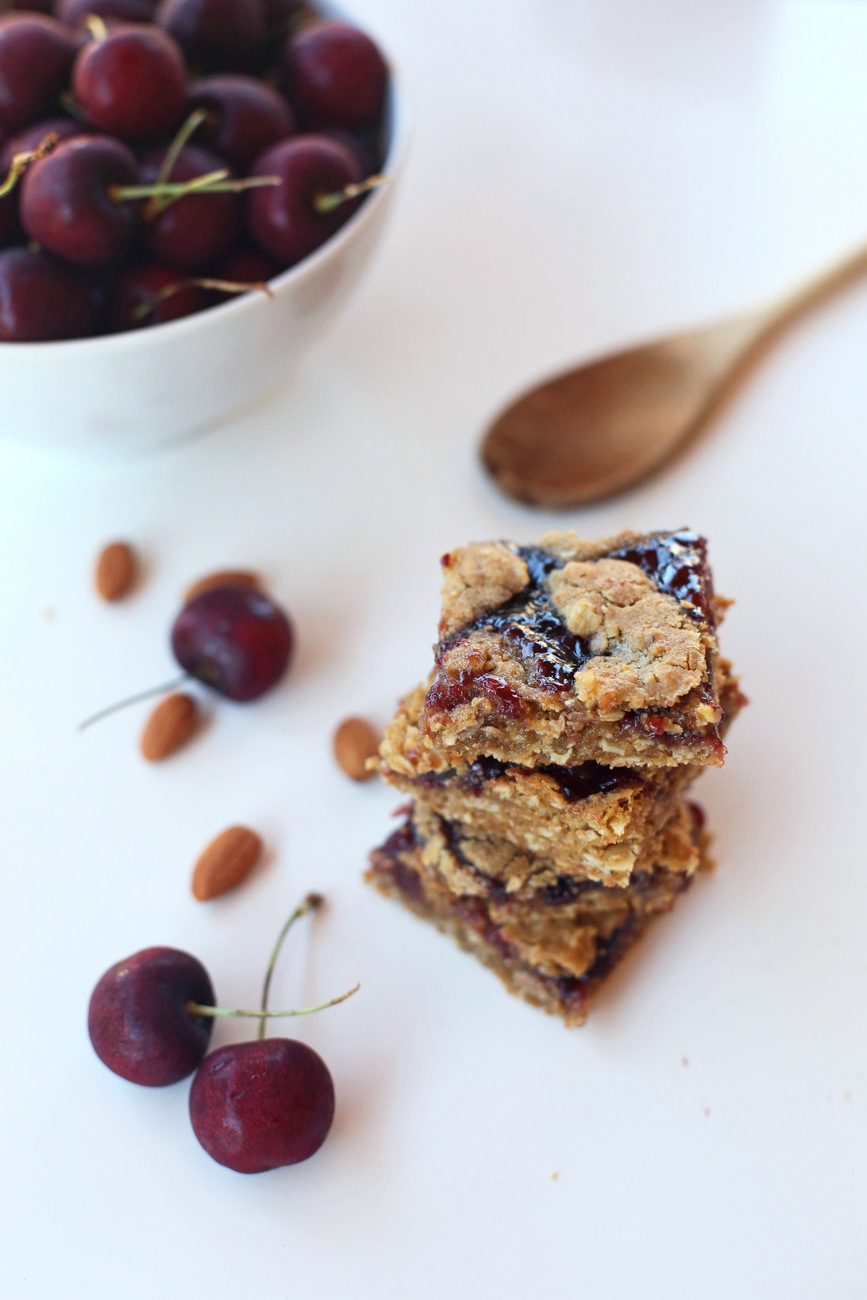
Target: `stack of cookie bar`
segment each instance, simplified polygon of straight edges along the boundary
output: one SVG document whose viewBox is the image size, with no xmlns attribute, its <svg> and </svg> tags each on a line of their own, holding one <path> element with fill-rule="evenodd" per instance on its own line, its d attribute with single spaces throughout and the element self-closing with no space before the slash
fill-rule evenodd
<svg viewBox="0 0 867 1300">
<path fill-rule="evenodd" d="M 719 656 L 716 627 L 725 602 L 714 596 L 704 539 L 686 530 L 585 541 L 570 533 L 548 533 L 536 547 L 499 542 L 463 546 L 445 556 L 440 640 L 431 677 L 403 701 L 382 742 L 380 768 L 387 781 L 412 797 L 406 821 L 372 856 L 368 880 L 444 930 L 497 972 L 511 991 L 574 1024 L 583 1022 L 588 997 L 657 913 L 668 911 L 701 864 L 705 838 L 700 811 L 684 797 L 704 767 L 723 765 L 723 731 L 743 702 L 729 663 Z"/>
</svg>

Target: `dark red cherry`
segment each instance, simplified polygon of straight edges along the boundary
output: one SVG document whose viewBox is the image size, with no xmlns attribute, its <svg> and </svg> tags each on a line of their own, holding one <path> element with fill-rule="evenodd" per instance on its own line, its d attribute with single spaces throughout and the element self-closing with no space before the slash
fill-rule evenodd
<svg viewBox="0 0 867 1300">
<path fill-rule="evenodd" d="M 20 243 L 24 242 L 18 218 L 18 194 L 14 191 L 0 197 L 0 249 L 15 243 Z M 4 180 L 9 170 L 9 165 L 3 166 L 2 161 L 12 137 L 0 127 L 0 180 Z"/>
<path fill-rule="evenodd" d="M 28 11 L 37 12 L 49 15 L 53 13 L 51 0 L 15 0 L 6 6 L 7 10 L 19 11 Z"/>
<path fill-rule="evenodd" d="M 186 105 L 186 73 L 181 49 L 166 33 L 153 26 L 118 26 L 103 38 L 91 41 L 80 51 L 74 66 L 72 84 L 73 94 L 91 122 L 101 131 L 132 141 L 153 139 L 171 132 L 180 124 Z"/>
<path fill-rule="evenodd" d="M 382 111 L 387 80 L 387 66 L 377 46 L 365 33 L 343 22 L 318 20 L 288 37 L 284 48 L 283 65 L 287 95 L 306 125 L 352 128 L 373 124 Z"/>
<path fill-rule="evenodd" d="M 147 23 L 151 21 L 156 7 L 157 0 L 58 0 L 55 9 L 56 16 L 59 21 L 70 28 L 77 28 L 83 25 L 85 19 L 92 14 L 105 20 L 110 19 L 121 22 Z"/>
<path fill-rule="evenodd" d="M 204 109 L 208 114 L 208 120 L 197 130 L 196 139 L 211 148 L 233 166 L 243 170 L 270 146 L 292 135 L 295 129 L 294 119 L 286 100 L 275 90 L 263 82 L 240 74 L 224 74 L 203 79 L 193 86 L 189 99 L 190 108 Z"/>
<path fill-rule="evenodd" d="M 115 279 L 117 268 L 98 267 L 75 271 L 83 279 L 88 288 L 97 318 L 97 333 L 108 332 L 110 308 L 116 286 Z"/>
<path fill-rule="evenodd" d="M 228 282 L 253 285 L 266 283 L 280 273 L 281 268 L 279 264 L 265 254 L 255 249 L 237 249 L 217 264 L 213 271 L 214 277 Z M 227 293 L 223 298 L 234 298 L 235 294 Z"/>
<path fill-rule="evenodd" d="M 309 14 L 308 0 L 265 0 L 266 27 L 270 35 L 284 37 L 290 26 L 303 21 L 305 14 Z"/>
<path fill-rule="evenodd" d="M 20 242 L 22 237 L 18 217 L 17 195 L 10 193 L 0 198 L 0 250 L 16 242 Z"/>
<path fill-rule="evenodd" d="M 280 185 L 250 190 L 246 196 L 246 211 L 248 227 L 258 245 L 285 266 L 293 265 L 312 252 L 342 226 L 358 205 L 359 200 L 348 201 L 325 213 L 317 212 L 315 204 L 317 197 L 340 192 L 348 183 L 356 183 L 362 179 L 362 170 L 355 156 L 344 146 L 324 136 L 307 135 L 294 137 L 273 147 L 258 159 L 251 171 L 251 175 L 274 175 L 280 178 Z"/>
<path fill-rule="evenodd" d="M 321 134 L 340 143 L 352 153 L 358 161 L 364 177 L 380 172 L 383 164 L 383 150 L 379 132 L 375 130 L 355 133 L 335 128 L 324 128 Z"/>
<path fill-rule="evenodd" d="M 7 141 L 0 152 L 0 173 L 6 174 L 16 154 L 35 151 L 51 135 L 56 136 L 58 142 L 88 133 L 88 128 L 70 117 L 56 117 L 43 120 L 28 127 Z"/>
<path fill-rule="evenodd" d="M 300 1042 L 282 1037 L 233 1044 L 209 1054 L 198 1068 L 191 1087 L 189 1103 L 193 1130 L 202 1147 L 217 1162 L 240 1173 L 256 1173 L 304 1161 L 318 1150 L 328 1134 L 334 1116 L 334 1085 L 326 1064 L 312 1049 Z"/>
<path fill-rule="evenodd" d="M 164 323 L 201 311 L 210 304 L 206 290 L 189 282 L 186 272 L 167 266 L 153 263 L 129 268 L 122 275 L 115 292 L 112 316 L 113 329 L 123 331 Z"/>
<path fill-rule="evenodd" d="M 73 263 L 86 266 L 105 266 L 120 256 L 131 241 L 138 217 L 137 205 L 112 198 L 111 189 L 138 183 L 138 170 L 134 156 L 122 142 L 103 136 L 73 138 L 62 143 L 52 154 L 28 167 L 21 183 L 20 209 L 21 221 L 28 236 L 47 250 Z"/>
<path fill-rule="evenodd" d="M 265 19 L 264 0 L 161 0 L 154 20 L 178 42 L 191 66 L 208 71 L 244 70 L 254 63 L 257 51 L 265 37 Z"/>
<path fill-rule="evenodd" d="M 171 635 L 172 651 L 181 668 L 222 695 L 241 702 L 257 699 L 277 684 L 287 669 L 294 643 L 292 628 L 284 612 L 265 594 L 256 590 L 226 586 L 205 591 L 187 604 L 175 620 Z"/>
<path fill-rule="evenodd" d="M 76 43 L 68 30 L 52 18 L 36 13 L 16 13 L 0 18 L 0 123 L 13 130 L 17 131 L 38 119 L 49 115 L 55 107 L 60 93 L 67 83 L 77 48 Z"/>
<path fill-rule="evenodd" d="M 0 253 L 0 342 L 28 342 L 58 340 L 89 336 L 95 332 L 98 322 L 98 303 L 87 282 L 69 268 L 58 263 L 43 253 L 23 248 L 8 248 Z"/>
<path fill-rule="evenodd" d="M 197 195 L 191 194 L 172 203 L 154 219 L 145 221 L 142 228 L 145 245 L 153 258 L 158 261 L 193 270 L 202 268 L 224 255 L 233 244 L 241 212 L 240 196 L 229 191 Z M 225 168 L 224 160 L 197 146 L 186 145 L 180 152 L 168 178 L 173 183 L 186 181 Z M 142 183 L 151 184 L 157 179 L 166 151 L 161 150 L 148 156 L 141 165 L 140 174 Z"/>
<path fill-rule="evenodd" d="M 238 285 L 249 286 L 251 290 L 267 283 L 280 273 L 281 266 L 265 254 L 255 249 L 240 248 L 235 250 L 215 265 L 211 273 L 214 278 Z M 215 295 L 215 302 L 223 302 L 232 300 L 239 296 L 238 291 L 216 290 Z"/>
<path fill-rule="evenodd" d="M 170 1085 L 190 1075 L 206 1054 L 213 1022 L 210 1017 L 191 1015 L 186 1004 L 215 1005 L 214 992 L 208 973 L 196 958 L 180 950 L 158 946 L 141 951 L 111 967 L 100 979 L 91 996 L 88 1017 L 88 1033 L 98 1057 L 115 1073 L 132 1082 L 151 1087 Z"/>
</svg>

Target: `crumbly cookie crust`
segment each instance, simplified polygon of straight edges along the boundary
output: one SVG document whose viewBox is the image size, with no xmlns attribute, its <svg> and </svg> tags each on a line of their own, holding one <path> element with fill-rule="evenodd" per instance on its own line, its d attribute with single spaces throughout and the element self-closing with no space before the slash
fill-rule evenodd
<svg viewBox="0 0 867 1300">
<path fill-rule="evenodd" d="M 628 899 L 632 881 L 619 885 L 594 880 L 586 874 L 577 876 L 562 873 L 552 856 L 528 851 L 507 839 L 441 816 L 426 803 L 418 801 L 413 807 L 410 824 L 424 863 L 453 894 L 485 897 L 494 905 L 506 905 L 530 914 L 570 900 L 581 900 L 582 911 L 617 908 L 623 899 Z M 649 876 L 663 871 L 666 877 L 692 875 L 701 862 L 695 840 L 696 813 L 684 801 L 678 801 L 671 817 L 651 841 L 643 858 L 643 869 L 633 874 L 642 877 L 639 893 L 645 894 Z"/>
<path fill-rule="evenodd" d="M 545 766 L 530 768 L 482 756 L 471 764 L 447 769 L 438 755 L 423 744 L 418 725 L 427 688 L 420 686 L 403 700 L 385 734 L 380 751 L 379 771 L 388 783 L 450 820 L 513 842 L 517 847 L 550 857 L 561 873 L 591 878 L 610 884 L 625 884 L 633 870 L 643 870 L 654 851 L 654 840 L 701 769 L 698 765 L 606 768 L 591 760 L 576 767 Z M 720 659 L 721 699 L 725 717 L 720 730 L 724 731 L 744 702 L 729 662 Z"/>
<path fill-rule="evenodd" d="M 448 838 L 463 843 L 462 828 L 442 827 L 427 840 L 425 823 L 412 818 L 373 853 L 366 879 L 385 895 L 398 899 L 418 916 L 433 923 L 500 976 L 508 991 L 576 1026 L 585 1022 L 589 998 L 654 917 L 671 909 L 677 897 L 688 886 L 691 874 L 669 871 L 661 864 L 626 888 L 593 886 L 563 900 L 551 893 L 545 902 L 466 892 L 449 880 L 454 849 L 446 846 Z M 698 854 L 702 832 L 692 821 L 693 851 Z"/>
</svg>

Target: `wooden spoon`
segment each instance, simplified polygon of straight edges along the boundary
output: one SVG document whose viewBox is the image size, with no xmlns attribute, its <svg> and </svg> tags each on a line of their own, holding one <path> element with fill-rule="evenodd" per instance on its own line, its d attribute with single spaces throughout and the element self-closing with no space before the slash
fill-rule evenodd
<svg viewBox="0 0 867 1300">
<path fill-rule="evenodd" d="M 793 321 L 867 270 L 866 246 L 837 263 L 777 302 L 708 326 L 621 351 L 563 373 L 527 391 L 499 414 L 485 434 L 481 447 L 482 462 L 505 493 L 529 504 L 558 508 L 571 507 L 614 496 L 653 474 L 702 428 L 761 355 Z"/>
</svg>

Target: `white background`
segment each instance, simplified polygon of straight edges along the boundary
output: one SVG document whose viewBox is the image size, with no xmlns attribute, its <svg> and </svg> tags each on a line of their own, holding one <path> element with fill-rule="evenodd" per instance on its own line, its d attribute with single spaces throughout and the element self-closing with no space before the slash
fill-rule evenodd
<svg viewBox="0 0 867 1300">
<path fill-rule="evenodd" d="M 479 472 L 473 448 L 487 418 L 514 390 L 565 363 L 761 300 L 867 236 L 867 5 L 807 0 L 487 0 L 461 5 L 364 0 L 356 12 L 398 57 L 414 102 L 415 140 L 391 228 L 373 271 L 329 336 L 280 393 L 214 435 L 146 459 L 109 465 L 1 451 L 2 802 L 2 1294 L 10 1300 L 226 1300 L 239 1295 L 338 1300 L 569 1296 L 606 1300 L 860 1300 L 867 1292 L 867 960 L 864 857 L 866 286 L 852 291 L 795 332 L 702 443 L 657 481 L 626 498 L 571 514 L 535 513 L 502 499 Z M 350 711 L 385 722 L 397 696 L 427 670 L 436 620 L 439 552 L 469 538 L 532 538 L 561 523 L 594 537 L 623 527 L 692 527 L 708 533 L 719 590 L 738 598 L 723 631 L 753 704 L 732 730 L 727 766 L 701 780 L 720 863 L 626 961 L 576 1032 L 507 996 L 490 973 L 359 881 L 368 849 L 389 831 L 393 794 L 347 783 L 329 757 L 332 727 Z M 112 962 L 151 943 L 183 946 L 206 961 L 223 1004 L 255 1005 L 266 956 L 282 918 L 310 887 L 329 895 L 328 915 L 296 933 L 274 985 L 277 1006 L 333 995 L 361 979 L 356 999 L 292 1027 L 329 1061 L 339 1100 L 328 1144 L 307 1164 L 248 1179 L 216 1166 L 195 1143 L 186 1116 L 187 1083 L 153 1092 L 124 1083 L 97 1062 L 84 1031 L 90 987 Z M 151 768 L 136 753 L 144 708 L 78 736 L 74 724 L 91 710 L 172 674 L 165 634 L 186 582 L 224 564 L 261 568 L 296 620 L 300 646 L 291 676 L 274 696 L 248 708 L 210 701 L 211 725 L 183 756 Z M 189 895 L 189 867 L 207 839 L 233 820 L 261 829 L 270 860 L 238 894 L 204 906 Z M 94 552 L 115 535 L 132 539 L 147 557 L 147 582 L 123 607 L 101 606 L 88 585 Z M 215 1030 L 216 1044 L 247 1036 L 242 1022 Z"/>
</svg>

